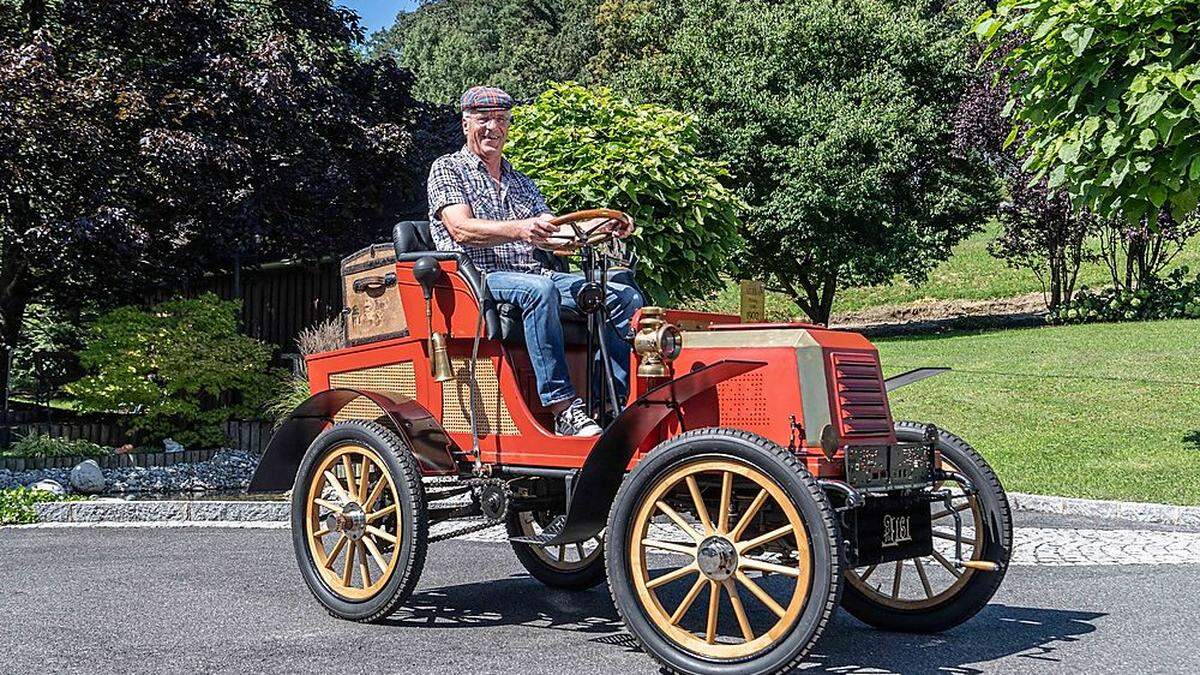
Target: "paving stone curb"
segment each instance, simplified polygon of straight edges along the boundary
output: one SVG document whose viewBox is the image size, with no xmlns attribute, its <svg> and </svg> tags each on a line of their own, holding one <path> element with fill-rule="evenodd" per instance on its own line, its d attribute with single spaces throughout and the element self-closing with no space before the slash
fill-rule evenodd
<svg viewBox="0 0 1200 675">
<path fill-rule="evenodd" d="M 53 502 L 34 505 L 39 522 L 142 522 L 165 521 L 203 522 L 260 522 L 287 521 L 289 517 L 289 503 L 284 501 L 112 501 Z M 1010 505 L 1016 510 L 1089 517 L 1116 519 L 1136 522 L 1171 525 L 1200 526 L 1200 507 L 1193 507 L 1148 503 L 1105 501 L 1015 493 L 1009 493 Z"/>
<path fill-rule="evenodd" d="M 1200 507 L 1151 503 L 1108 501 L 1038 495 L 1019 493 L 1007 493 L 1012 509 L 1055 514 L 1116 519 L 1144 523 L 1191 526 L 1200 526 Z"/>
<path fill-rule="evenodd" d="M 34 506 L 39 522 L 159 522 L 163 521 L 210 522 L 286 521 L 289 517 L 289 503 L 284 501 L 272 502 L 225 501 L 135 501 L 114 500 L 104 501 L 50 502 Z"/>
</svg>

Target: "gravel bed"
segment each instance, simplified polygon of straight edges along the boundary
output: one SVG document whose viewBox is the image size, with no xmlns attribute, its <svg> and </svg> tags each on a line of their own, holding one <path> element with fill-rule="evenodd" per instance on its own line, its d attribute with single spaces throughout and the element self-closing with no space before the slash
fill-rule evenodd
<svg viewBox="0 0 1200 675">
<path fill-rule="evenodd" d="M 247 486 L 259 460 L 257 455 L 240 450 L 228 449 L 215 454 L 209 461 L 150 467 L 122 467 L 103 470 L 106 485 L 105 494 L 150 492 L 159 493 L 240 490 Z M 44 479 L 54 480 L 72 493 L 69 477 L 71 469 L 58 468 L 50 469 L 18 471 L 0 470 L 0 489 L 26 486 Z"/>
</svg>

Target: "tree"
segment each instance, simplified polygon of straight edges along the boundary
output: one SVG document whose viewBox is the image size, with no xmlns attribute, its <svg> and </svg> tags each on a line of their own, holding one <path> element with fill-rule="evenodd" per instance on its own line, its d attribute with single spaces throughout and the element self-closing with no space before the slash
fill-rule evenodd
<svg viewBox="0 0 1200 675">
<path fill-rule="evenodd" d="M 1168 208 L 1178 222 L 1194 211 L 1200 191 L 1200 112 L 1193 103 L 1200 94 L 1200 55 L 1195 48 L 1195 36 L 1200 27 L 1200 15 L 1193 0 L 1159 0 L 1132 2 L 1101 0 L 1002 0 L 994 12 L 983 12 L 975 30 L 991 51 L 1009 48 L 1002 61 L 1011 70 L 1009 107 L 1014 122 L 1008 142 L 1015 143 L 1026 158 L 1025 168 L 1049 179 L 1050 189 L 1064 188 L 1080 207 L 1090 208 L 1103 218 L 1122 216 L 1130 223 L 1155 222 L 1161 209 Z"/>
<path fill-rule="evenodd" d="M 1006 197 L 997 214 L 1002 229 L 998 237 L 989 244 L 989 252 L 1011 267 L 1030 269 L 1041 283 L 1047 306 L 1052 311 L 1071 301 L 1083 261 L 1093 257 L 1087 246 L 1088 239 L 1101 231 L 1099 220 L 1090 211 L 1074 207 L 1064 191 L 1049 189 L 1046 178 L 1038 178 L 1022 170 L 1020 161 L 1013 149 L 1005 146 L 1004 140 L 1009 131 L 1009 124 L 1002 113 L 1007 97 L 1007 72 L 1000 66 L 997 54 L 993 53 L 972 78 L 954 116 L 954 144 L 959 151 L 979 151 L 994 168 L 1004 184 Z"/>
<path fill-rule="evenodd" d="M 637 106 L 603 88 L 588 89 L 569 83 L 553 85 L 530 105 L 516 108 L 507 156 L 515 167 L 535 179 L 552 209 L 559 213 L 598 207 L 618 208 L 632 215 L 638 227 L 632 243 L 639 256 L 638 275 L 640 286 L 658 303 L 699 297 L 718 288 L 728 259 L 739 246 L 736 212 L 740 202 L 720 181 L 728 176 L 724 166 L 699 156 L 699 125 L 696 118 L 656 105 Z"/>
<path fill-rule="evenodd" d="M 604 6 L 608 22 L 622 22 L 623 30 L 606 28 L 603 36 L 620 36 L 616 44 L 607 41 L 596 61 L 604 64 L 618 90 L 695 113 L 705 124 L 705 145 L 732 169 L 734 183 L 747 204 L 743 217 L 747 251 L 741 262 L 743 271 L 763 277 L 767 287 L 788 294 L 813 321 L 827 322 L 838 287 L 889 282 L 897 274 L 919 282 L 937 262 L 949 257 L 953 245 L 975 230 L 992 207 L 995 191 L 989 170 L 976 157 L 953 149 L 951 117 L 968 69 L 963 5 L 857 0 L 829 4 L 824 0 L 696 0 L 647 3 L 640 0 L 608 0 Z"/>
<path fill-rule="evenodd" d="M 594 13 L 600 0 L 428 0 L 414 12 L 399 14 L 395 24 L 371 37 L 372 54 L 391 56 L 416 75 L 415 95 L 425 100 L 442 104 L 457 103 L 462 92 L 470 86 L 485 84 L 502 87 L 518 98 L 531 98 L 539 94 L 548 82 L 586 79 L 585 68 L 595 49 Z"/>
<path fill-rule="evenodd" d="M 235 255 L 296 256 L 336 254 L 375 238 L 400 201 L 417 198 L 421 171 L 414 171 L 411 132 L 430 117 L 409 95 L 412 79 L 389 60 L 365 60 L 355 47 L 363 35 L 350 11 L 332 8 L 329 0 L 263 0 L 251 3 L 204 0 L 61 2 L 0 0 L 0 275 L 0 335 L 6 347 L 14 346 L 26 303 L 35 298 L 66 304 L 98 300 L 107 305 L 140 299 L 147 287 L 164 281 L 182 286 L 191 277 L 229 264 Z"/>
<path fill-rule="evenodd" d="M 1200 232 L 1200 219 L 1193 215 L 1181 222 L 1176 221 L 1168 209 L 1163 208 L 1152 227 L 1146 218 L 1134 225 L 1122 219 L 1111 219 L 1099 232 L 1101 256 L 1107 266 L 1114 287 L 1122 291 L 1132 292 L 1140 290 L 1156 282 L 1174 258 L 1182 251 L 1188 240 Z"/>
<path fill-rule="evenodd" d="M 1072 299 L 1081 265 L 1089 256 L 1086 246 L 1087 239 L 1099 231 L 1097 220 L 1093 214 L 1077 211 L 1064 193 L 1050 191 L 1042 178 L 1033 184 L 1017 182 L 1010 184 L 1009 198 L 1000 205 L 999 218 L 1002 228 L 1000 235 L 989 246 L 989 251 L 1012 267 L 1031 269 L 1042 286 L 1048 309 L 1053 310 Z"/>
</svg>

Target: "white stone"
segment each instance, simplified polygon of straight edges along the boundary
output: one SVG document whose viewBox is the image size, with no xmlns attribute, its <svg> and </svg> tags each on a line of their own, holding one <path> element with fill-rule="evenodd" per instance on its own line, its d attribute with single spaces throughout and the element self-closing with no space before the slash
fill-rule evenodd
<svg viewBox="0 0 1200 675">
<path fill-rule="evenodd" d="M 69 481 L 73 489 L 79 492 L 87 494 L 96 494 L 104 491 L 106 486 L 105 478 L 101 469 L 95 461 L 89 459 L 78 464 L 71 470 Z"/>
<path fill-rule="evenodd" d="M 67 491 L 62 484 L 54 480 L 48 479 L 43 479 L 26 486 L 32 490 L 39 490 L 51 493 L 57 496 L 65 496 Z"/>
<path fill-rule="evenodd" d="M 170 438 L 166 438 L 163 442 L 165 452 L 172 453 L 184 452 L 185 450 L 184 446 L 178 442 Z"/>
</svg>

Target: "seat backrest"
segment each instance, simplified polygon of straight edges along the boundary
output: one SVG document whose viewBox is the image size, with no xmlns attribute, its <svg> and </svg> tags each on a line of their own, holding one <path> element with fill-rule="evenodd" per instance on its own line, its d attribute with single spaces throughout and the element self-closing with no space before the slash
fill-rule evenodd
<svg viewBox="0 0 1200 675">
<path fill-rule="evenodd" d="M 395 251 L 398 257 L 404 254 L 437 250 L 430 231 L 429 221 L 399 221 L 393 228 L 393 239 Z"/>
<path fill-rule="evenodd" d="M 430 221 L 400 221 L 394 226 L 393 233 L 394 246 L 397 257 L 407 254 L 438 250 L 431 235 Z M 569 271 L 565 259 L 538 249 L 533 253 L 542 263 L 551 269 L 563 272 Z"/>
</svg>

